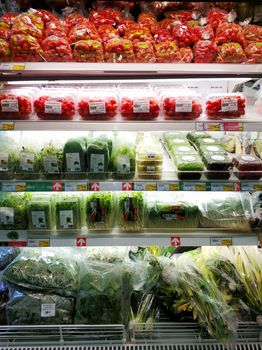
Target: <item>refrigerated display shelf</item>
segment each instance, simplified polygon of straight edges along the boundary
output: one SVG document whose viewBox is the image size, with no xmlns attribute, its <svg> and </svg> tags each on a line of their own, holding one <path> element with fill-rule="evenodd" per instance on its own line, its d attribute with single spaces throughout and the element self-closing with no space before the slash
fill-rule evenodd
<svg viewBox="0 0 262 350">
<path fill-rule="evenodd" d="M 168 77 L 203 76 L 227 76 L 262 77 L 262 64 L 219 64 L 175 63 L 163 63 L 159 64 L 155 63 L 105 63 L 78 63 L 74 62 L 70 63 L 51 63 L 47 62 L 39 63 L 21 63 L 9 62 L 0 64 L 0 80 L 4 81 L 8 77 L 9 80 L 16 77 L 32 77 L 36 80 L 36 77 L 64 77 L 66 73 L 66 77 L 85 77 L 90 76 L 103 77 L 104 80 L 107 77 L 114 77 L 117 75 L 123 77 L 127 76 L 132 79 L 142 75 L 155 77 L 163 75 Z"/>
</svg>

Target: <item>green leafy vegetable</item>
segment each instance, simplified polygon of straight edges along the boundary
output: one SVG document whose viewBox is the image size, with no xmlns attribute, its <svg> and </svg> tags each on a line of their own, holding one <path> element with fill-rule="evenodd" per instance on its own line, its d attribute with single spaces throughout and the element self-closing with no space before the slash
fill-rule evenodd
<svg viewBox="0 0 262 350">
<path fill-rule="evenodd" d="M 16 167 L 17 158 L 18 156 L 17 151 L 13 145 L 13 140 L 8 142 L 6 139 L 6 143 L 1 143 L 0 150 L 1 148 L 0 155 L 0 178 L 1 180 L 5 180 L 14 178 L 14 175 Z"/>
<path fill-rule="evenodd" d="M 18 179 L 35 179 L 39 178 L 40 174 L 40 169 L 41 167 L 39 155 L 33 148 L 25 146 L 23 146 L 20 151 L 19 156 L 16 160 L 16 164 L 15 169 L 16 169 L 16 173 L 15 177 Z"/>
<path fill-rule="evenodd" d="M 79 195 L 66 195 L 66 194 L 58 197 L 55 204 L 56 210 L 56 226 L 57 230 L 80 229 L 81 229 L 83 221 L 82 212 L 82 197 Z"/>
<path fill-rule="evenodd" d="M 19 253 L 19 248 L 7 247 L 1 247 L 0 250 L 0 270 L 2 270 L 6 268 L 16 257 Z"/>
<path fill-rule="evenodd" d="M 135 174 L 136 160 L 136 154 L 135 149 L 132 144 L 125 143 L 127 144 L 120 145 L 113 150 L 112 159 L 111 158 L 112 164 L 113 178 L 116 179 L 131 179 L 133 178 Z"/>
<path fill-rule="evenodd" d="M 87 225 L 88 229 L 103 229 L 107 230 L 112 228 L 113 204 L 113 196 L 111 192 L 102 192 L 98 193 L 94 193 L 86 198 L 86 211 Z"/>
<path fill-rule="evenodd" d="M 0 229 L 16 230 L 19 229 L 26 229 L 28 225 L 27 212 L 27 204 L 29 196 L 28 194 L 18 193 L 7 193 L 0 196 Z"/>
<path fill-rule="evenodd" d="M 66 179 L 82 179 L 86 177 L 86 138 L 79 138 L 77 139 L 71 139 L 66 142 L 63 149 L 63 167 Z"/>
<path fill-rule="evenodd" d="M 128 193 L 123 192 L 119 194 L 118 201 L 118 229 L 125 231 L 138 231 L 143 228 L 144 218 L 144 209 L 145 205 L 144 200 L 144 196 L 142 192 L 136 192 Z"/>
<path fill-rule="evenodd" d="M 87 147 L 87 167 L 88 177 L 91 179 L 107 179 L 109 175 L 110 165 L 110 153 L 107 140 L 101 139 L 98 138 L 89 143 Z"/>
<path fill-rule="evenodd" d="M 49 195 L 38 195 L 32 197 L 28 204 L 28 211 L 29 229 L 34 230 L 50 230 L 54 228 L 53 211 L 53 207 L 51 199 Z"/>
<path fill-rule="evenodd" d="M 63 152 L 62 148 L 55 146 L 51 140 L 48 145 L 47 145 L 41 150 L 39 154 L 40 166 L 40 170 L 43 176 L 47 179 L 56 179 L 60 177 L 61 177 L 63 161 Z"/>
</svg>

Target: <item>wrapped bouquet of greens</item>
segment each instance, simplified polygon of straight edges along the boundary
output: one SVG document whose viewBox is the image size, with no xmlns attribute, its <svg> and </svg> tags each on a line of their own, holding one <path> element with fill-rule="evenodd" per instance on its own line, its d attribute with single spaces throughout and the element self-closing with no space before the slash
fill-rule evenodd
<svg viewBox="0 0 262 350">
<path fill-rule="evenodd" d="M 29 249 L 24 249 L 10 265 L 4 270 L 3 275 L 4 280 L 10 283 L 23 287 L 41 291 L 54 292 L 64 295 L 70 295 L 78 290 L 79 266 L 79 262 L 73 249 L 53 248 L 44 249 L 40 248 L 31 248 Z"/>
<path fill-rule="evenodd" d="M 112 192 L 97 192 L 99 193 L 94 193 L 90 195 L 86 199 L 86 215 L 87 225 L 88 229 L 95 230 L 99 229 L 104 230 L 108 230 L 112 228 L 114 209 L 114 198 Z"/>
<path fill-rule="evenodd" d="M 101 138 L 101 137 L 89 142 L 87 146 L 86 158 L 87 160 L 87 167 L 88 177 L 95 180 L 100 179 L 107 179 L 109 175 L 110 167 L 110 147 L 112 147 L 112 143 L 107 139 Z"/>
<path fill-rule="evenodd" d="M 27 206 L 29 195 L 22 193 L 5 193 L 0 195 L 0 229 L 5 230 L 11 230 L 26 229 L 28 226 L 27 210 Z"/>
<path fill-rule="evenodd" d="M 18 289 L 17 287 L 11 286 L 9 289 L 9 300 L 6 306 L 6 316 L 8 325 L 42 325 L 73 324 L 74 318 L 74 298 L 60 296 L 56 294 L 39 293 L 39 292 L 22 289 Z"/>
<path fill-rule="evenodd" d="M 121 192 L 118 197 L 118 205 L 117 222 L 117 226 L 119 230 L 126 231 L 137 231 L 141 230 L 144 226 L 144 211 L 145 207 L 144 194 L 141 192 Z"/>
<path fill-rule="evenodd" d="M 66 179 L 84 179 L 86 176 L 86 144 L 87 140 L 82 137 L 75 139 L 71 139 L 66 142 L 63 149 L 63 169 Z"/>
<path fill-rule="evenodd" d="M 131 179 L 133 178 L 135 174 L 136 162 L 136 153 L 135 149 L 134 144 L 130 143 L 131 142 L 115 141 L 111 160 L 112 164 L 112 168 L 113 176 L 114 179 Z"/>
<path fill-rule="evenodd" d="M 62 147 L 60 147 L 56 145 L 51 141 L 49 143 L 42 148 L 39 154 L 40 168 L 41 173 L 44 178 L 49 179 L 57 179 L 61 178 L 63 162 L 63 152 Z"/>
<path fill-rule="evenodd" d="M 0 179 L 2 180 L 6 180 L 14 178 L 14 176 L 16 168 L 16 164 L 18 155 L 18 151 L 15 144 L 14 145 L 14 140 L 9 138 L 3 138 L 3 139 L 0 143 Z"/>
</svg>

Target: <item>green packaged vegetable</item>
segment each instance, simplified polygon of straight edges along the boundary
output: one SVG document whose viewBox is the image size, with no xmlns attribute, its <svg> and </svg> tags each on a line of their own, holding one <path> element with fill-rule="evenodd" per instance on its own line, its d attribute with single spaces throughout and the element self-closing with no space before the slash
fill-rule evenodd
<svg viewBox="0 0 262 350">
<path fill-rule="evenodd" d="M 108 145 L 108 143 L 106 140 L 97 138 L 92 141 L 93 142 L 88 143 L 86 155 L 87 163 L 87 168 L 88 176 L 89 178 L 95 180 L 100 179 L 107 179 L 109 175 L 110 165 L 110 153 Z"/>
<path fill-rule="evenodd" d="M 112 219 L 114 212 L 114 207 L 113 194 L 110 192 L 100 192 L 98 193 L 94 193 L 90 195 L 86 199 L 86 215 L 87 225 L 88 229 L 95 230 L 99 229 L 104 230 L 108 230 L 112 228 Z"/>
<path fill-rule="evenodd" d="M 29 223 L 28 228 L 35 231 L 48 230 L 52 230 L 54 227 L 54 219 L 53 215 L 54 211 L 53 205 L 53 201 L 50 195 L 43 194 L 41 195 L 33 195 L 31 199 L 29 200 L 28 205 L 28 217 Z"/>
<path fill-rule="evenodd" d="M 144 225 L 144 207 L 145 209 L 144 194 L 141 192 L 121 192 L 118 197 L 118 206 L 117 221 L 118 221 L 117 225 L 120 231 L 138 231 L 142 229 Z"/>
<path fill-rule="evenodd" d="M 81 229 L 83 222 L 83 215 L 82 196 L 79 194 L 75 195 L 71 194 L 64 194 L 59 196 L 56 200 L 55 206 L 56 210 L 56 226 L 57 230 L 64 230 Z"/>
<path fill-rule="evenodd" d="M 200 138 L 196 140 L 195 144 L 197 147 L 204 146 L 220 146 L 220 142 L 217 140 L 213 138 L 209 137 L 207 138 Z"/>
<path fill-rule="evenodd" d="M 14 140 L 9 138 L 3 138 L 3 139 L 0 144 L 0 179 L 3 180 L 13 179 L 16 168 L 16 164 L 18 155 L 18 152 L 14 143 Z"/>
<path fill-rule="evenodd" d="M 57 179 L 61 178 L 62 173 L 63 159 L 63 152 L 62 147 L 56 146 L 51 140 L 47 145 L 42 148 L 39 154 L 40 162 L 40 170 L 41 172 L 43 177 L 47 179 Z"/>
<path fill-rule="evenodd" d="M 221 154 L 226 154 L 224 148 L 219 145 L 200 145 L 199 150 L 199 151 L 201 155 L 210 154 L 216 153 L 216 154 L 220 153 Z"/>
<path fill-rule="evenodd" d="M 20 150 L 18 158 L 16 161 L 16 173 L 15 177 L 18 179 L 24 179 L 22 180 L 31 179 L 38 179 L 40 175 L 40 162 L 39 155 L 32 147 L 22 146 L 21 150 Z"/>
<path fill-rule="evenodd" d="M 135 175 L 136 159 L 136 153 L 134 145 L 130 143 L 126 142 L 121 142 L 115 147 L 114 147 L 111 160 L 112 164 L 112 168 L 113 176 L 114 179 L 133 179 L 134 175 Z"/>
<path fill-rule="evenodd" d="M 189 132 L 187 135 L 187 139 L 193 143 L 196 143 L 197 140 L 203 138 L 211 138 L 211 135 L 206 132 L 202 131 L 197 131 L 193 132 Z"/>
<path fill-rule="evenodd" d="M 86 178 L 86 138 L 78 138 L 76 139 L 71 139 L 66 142 L 63 149 L 63 168 L 65 175 L 65 179 L 82 179 Z"/>
<path fill-rule="evenodd" d="M 27 206 L 29 195 L 21 193 L 2 193 L 0 197 L 0 229 L 5 230 L 10 230 L 27 229 L 28 225 L 27 210 Z"/>
<path fill-rule="evenodd" d="M 199 155 L 193 155 L 190 154 L 186 155 L 175 155 L 174 158 L 174 162 L 177 168 L 178 174 L 178 178 L 181 179 L 199 180 L 201 178 L 203 170 L 204 170 L 204 164 L 201 159 Z"/>
<path fill-rule="evenodd" d="M 6 307 L 7 325 L 46 325 L 69 324 L 73 324 L 74 320 L 74 298 L 66 297 L 62 297 L 56 294 L 39 293 L 35 291 L 31 291 L 23 289 L 19 289 L 12 287 L 9 290 L 9 300 Z"/>
</svg>

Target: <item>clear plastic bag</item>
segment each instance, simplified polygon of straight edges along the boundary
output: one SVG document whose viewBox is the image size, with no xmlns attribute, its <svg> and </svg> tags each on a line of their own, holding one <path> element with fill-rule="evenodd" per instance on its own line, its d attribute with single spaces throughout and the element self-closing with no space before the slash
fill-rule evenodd
<svg viewBox="0 0 262 350">
<path fill-rule="evenodd" d="M 60 231 L 71 231 L 75 229 L 80 230 L 82 226 L 84 221 L 83 216 L 83 205 L 82 201 L 83 201 L 81 194 L 62 194 L 57 197 L 55 202 L 56 220 L 56 229 Z"/>
<path fill-rule="evenodd" d="M 0 269 L 1 271 L 5 269 L 17 256 L 20 252 L 19 248 L 7 247 L 0 247 Z M 3 287 L 1 284 L 3 282 L 0 282 L 0 283 L 1 287 Z M 1 291 L 2 289 L 0 288 L 0 289 Z"/>
<path fill-rule="evenodd" d="M 29 221 L 28 228 L 36 232 L 48 230 L 53 230 L 55 226 L 53 198 L 48 194 L 34 194 L 28 202 L 27 207 L 28 219 Z"/>
<path fill-rule="evenodd" d="M 133 142 L 125 142 L 124 139 L 120 138 L 116 140 L 115 139 L 114 143 L 112 155 L 111 159 L 113 176 L 114 179 L 121 179 L 126 180 L 131 179 L 135 176 L 136 160 L 136 153 L 135 146 Z"/>
<path fill-rule="evenodd" d="M 98 193 L 94 193 L 87 196 L 85 200 L 86 202 L 86 214 L 87 228 L 90 230 L 108 230 L 112 229 L 115 204 L 114 196 L 112 192 L 100 192 Z"/>
<path fill-rule="evenodd" d="M 43 56 L 47 62 L 68 62 L 72 61 L 73 57 L 71 48 L 67 39 L 61 36 L 53 35 L 48 37 L 42 41 Z"/>
<path fill-rule="evenodd" d="M 86 144 L 87 140 L 84 138 L 76 138 L 74 139 L 70 139 L 64 144 L 63 151 L 63 169 L 66 179 L 79 179 L 86 178 Z"/>
<path fill-rule="evenodd" d="M 1 142 L 0 143 L 0 150 L 1 148 L 0 155 L 0 179 L 3 180 L 13 179 L 15 175 L 16 164 L 18 153 L 17 146 L 13 139 L 8 137 L 6 138 L 3 137 Z"/>
<path fill-rule="evenodd" d="M 63 168 L 63 152 L 62 145 L 58 143 L 60 142 L 51 141 L 47 144 L 44 144 L 39 153 L 40 168 L 41 176 L 42 176 L 47 179 L 52 179 L 56 180 L 62 176 Z"/>
<path fill-rule="evenodd" d="M 121 192 L 118 196 L 117 200 L 118 204 L 117 217 L 117 226 L 120 231 L 128 231 L 132 232 L 141 230 L 144 226 L 144 213 L 145 205 L 144 194 L 141 192 Z"/>
<path fill-rule="evenodd" d="M 27 229 L 28 225 L 27 210 L 28 194 L 18 193 L 2 193 L 0 197 L 0 229 L 5 230 L 10 230 Z"/>
</svg>

